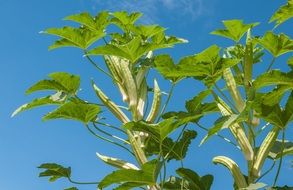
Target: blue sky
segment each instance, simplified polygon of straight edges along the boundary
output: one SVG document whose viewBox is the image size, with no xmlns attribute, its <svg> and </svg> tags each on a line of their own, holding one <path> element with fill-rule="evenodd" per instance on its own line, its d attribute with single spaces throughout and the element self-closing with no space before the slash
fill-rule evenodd
<svg viewBox="0 0 293 190">
<path fill-rule="evenodd" d="M 72 186 L 64 180 L 49 184 L 46 179 L 37 178 L 39 170 L 35 167 L 45 162 L 54 162 L 72 167 L 74 179 L 78 181 L 97 181 L 113 168 L 105 165 L 94 155 L 98 151 L 113 157 L 128 158 L 119 149 L 98 140 L 91 136 L 81 124 L 73 121 L 65 121 L 61 120 L 42 122 L 40 117 L 53 108 L 42 108 L 24 113 L 14 118 L 10 118 L 11 113 L 20 105 L 29 101 L 40 94 L 28 96 L 24 95 L 25 90 L 35 82 L 46 77 L 49 73 L 57 71 L 65 71 L 80 75 L 82 80 L 81 87 L 82 87 L 81 96 L 92 101 L 97 100 L 90 86 L 90 79 L 93 78 L 101 88 L 105 90 L 110 97 L 118 98 L 117 93 L 109 88 L 111 82 L 93 68 L 82 56 L 82 52 L 72 48 L 67 48 L 48 52 L 47 47 L 53 42 L 53 38 L 38 33 L 49 27 L 60 27 L 69 23 L 62 20 L 65 16 L 86 11 L 94 14 L 104 9 L 112 11 L 117 10 L 142 11 L 144 15 L 141 22 L 146 23 L 156 23 L 168 28 L 167 33 L 188 39 L 189 43 L 164 51 L 171 54 L 177 60 L 182 56 L 197 53 L 213 44 L 218 44 L 223 47 L 231 45 L 233 42 L 208 34 L 215 29 L 222 27 L 221 21 L 228 19 L 243 19 L 246 23 L 255 22 L 262 22 L 252 33 L 256 35 L 262 35 L 265 30 L 274 28 L 272 24 L 267 24 L 271 14 L 286 1 L 268 1 L 254 0 L 238 1 L 228 0 L 224 1 L 216 0 L 112 0 L 52 0 L 48 1 L 30 0 L 23 1 L 15 0 L 0 0 L 0 15 L 1 25 L 0 36 L 1 40 L 0 51 L 0 82 L 2 87 L 0 101 L 0 189 L 7 190 L 57 190 Z M 244 160 L 240 152 L 236 150 L 230 145 L 215 136 L 199 149 L 198 145 L 205 132 L 192 126 L 189 127 L 198 131 L 198 136 L 191 147 L 184 166 L 190 167 L 202 175 L 209 173 L 215 175 L 213 189 L 217 190 L 226 189 L 231 189 L 233 183 L 229 173 L 224 167 L 214 165 L 210 162 L 214 156 L 225 155 L 237 160 L 240 166 L 245 169 Z M 192 80 L 187 80 L 177 85 L 170 109 L 180 110 L 184 109 L 184 99 L 194 97 L 203 86 L 199 83 Z M 293 185 L 292 170 L 289 163 L 292 157 L 284 160 L 282 171 L 279 180 L 280 185 Z M 278 27 L 277 32 L 282 31 L 293 37 L 292 20 Z M 168 91 L 170 84 L 166 81 L 160 80 L 160 86 L 164 91 Z M 275 63 L 275 67 L 285 68 L 283 58 Z M 263 181 L 271 185 L 274 175 L 270 175 Z M 80 186 L 80 190 L 86 190 L 95 189 L 95 186 Z M 287 130 L 288 138 L 292 140 L 292 127 Z M 174 169 L 180 165 L 171 164 Z M 213 123 L 206 122 L 207 127 Z"/>
</svg>

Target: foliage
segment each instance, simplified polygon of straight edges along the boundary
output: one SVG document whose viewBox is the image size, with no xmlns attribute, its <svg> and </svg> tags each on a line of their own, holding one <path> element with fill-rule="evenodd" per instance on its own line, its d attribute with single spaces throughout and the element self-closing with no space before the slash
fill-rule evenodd
<svg viewBox="0 0 293 190">
<path fill-rule="evenodd" d="M 285 54 L 292 55 L 293 47 L 293 41 L 287 34 L 268 31 L 261 36 L 253 36 L 252 31 L 259 23 L 244 24 L 243 20 L 223 20 L 225 28 L 214 30 L 212 34 L 233 40 L 235 44 L 229 47 L 223 47 L 212 45 L 201 52 L 181 58 L 176 65 L 170 55 L 157 53 L 162 49 L 172 47 L 176 44 L 187 43 L 184 39 L 166 35 L 166 29 L 158 25 L 140 25 L 135 22 L 141 17 L 142 13 L 112 12 L 103 11 L 94 17 L 87 12 L 69 16 L 64 19 L 72 21 L 80 25 L 76 27 L 49 28 L 42 33 L 59 37 L 49 48 L 75 47 L 81 49 L 88 60 L 96 69 L 111 79 L 120 92 L 126 111 L 120 107 L 92 81 L 93 90 L 99 99 L 99 103 L 87 101 L 79 97 L 80 80 L 79 76 L 63 72 L 51 73 L 48 79 L 41 80 L 29 88 L 26 93 L 30 94 L 37 91 L 54 91 L 50 95 L 36 99 L 18 108 L 12 115 L 40 106 L 54 105 L 58 108 L 44 115 L 43 120 L 56 119 L 67 119 L 80 121 L 89 132 L 98 138 L 121 148 L 131 154 L 132 158 L 127 160 L 96 154 L 105 163 L 116 168 L 99 182 L 76 182 L 71 179 L 71 169 L 54 163 L 42 164 L 39 168 L 44 170 L 39 177 L 48 177 L 51 182 L 64 177 L 74 184 L 96 184 L 100 190 L 109 187 L 121 190 L 138 188 L 154 190 L 165 189 L 178 189 L 207 190 L 211 189 L 214 177 L 208 174 L 201 176 L 191 169 L 182 167 L 190 145 L 198 134 L 192 129 L 195 125 L 207 131 L 207 135 L 201 140 L 202 144 L 216 135 L 241 150 L 247 163 L 247 171 L 241 170 L 236 161 L 224 156 L 215 156 L 212 162 L 225 166 L 232 174 L 235 189 L 259 189 L 268 185 L 258 182 L 266 173 L 261 175 L 265 161 L 270 159 L 279 164 L 271 189 L 286 189 L 288 186 L 278 187 L 277 182 L 283 157 L 292 154 L 292 142 L 285 140 L 286 130 L 293 119 L 293 102 L 292 57 L 287 61 L 291 71 L 272 70 L 272 66 L 277 59 Z M 174 85 L 187 78 L 191 78 L 202 82 L 207 87 L 185 103 L 186 110 L 165 112 L 168 104 L 172 97 Z M 148 73 L 151 69 L 155 70 L 172 84 L 166 100 L 162 101 L 162 92 L 156 79 L 152 87 L 148 83 Z M 279 8 L 271 18 L 270 22 L 275 22 L 275 27 L 292 17 L 292 0 L 287 4 Z M 101 120 L 104 109 L 108 109 L 120 122 L 119 128 Z M 261 74 L 253 75 L 256 63 L 265 65 L 269 60 L 262 61 L 263 55 L 269 53 L 274 58 Z M 168 178 L 167 167 L 171 160 L 181 162 L 181 167 L 176 170 L 177 177 L 172 175 Z M 208 128 L 199 123 L 212 113 L 217 116 L 213 126 Z M 94 60 L 93 56 L 102 56 L 108 71 L 102 69 Z M 221 135 L 221 130 L 229 130 L 236 143 Z M 117 31 L 109 33 L 107 29 L 115 24 Z M 153 99 L 149 109 L 147 99 L 153 92 Z M 113 130 L 121 132 L 123 137 L 112 135 Z M 267 134 L 263 129 L 269 125 L 273 126 Z M 107 130 L 101 129 L 100 125 L 108 126 Z M 76 190 L 76 187 L 71 187 L 66 190 Z M 137 163 L 131 163 L 134 157 Z M 260 126 L 266 122 L 266 126 Z M 276 139 L 281 135 L 281 139 Z"/>
</svg>

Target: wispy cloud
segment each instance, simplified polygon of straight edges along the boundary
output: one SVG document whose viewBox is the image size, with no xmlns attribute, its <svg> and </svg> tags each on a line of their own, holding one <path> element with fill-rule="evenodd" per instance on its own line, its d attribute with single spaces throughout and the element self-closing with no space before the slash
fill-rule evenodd
<svg viewBox="0 0 293 190">
<path fill-rule="evenodd" d="M 175 14 L 181 17 L 187 17 L 193 20 L 197 19 L 201 15 L 208 13 L 207 9 L 204 7 L 203 0 L 92 0 L 93 4 L 93 8 L 97 9 L 98 7 L 102 7 L 110 10 L 111 11 L 117 10 L 138 11 L 144 13 L 144 22 L 148 22 L 152 23 L 155 21 L 159 20 L 161 13 L 166 13 Z"/>
</svg>

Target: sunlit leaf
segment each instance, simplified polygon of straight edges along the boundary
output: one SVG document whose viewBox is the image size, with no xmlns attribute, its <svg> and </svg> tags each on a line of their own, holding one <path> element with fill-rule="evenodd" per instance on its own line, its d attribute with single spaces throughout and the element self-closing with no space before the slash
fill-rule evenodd
<svg viewBox="0 0 293 190">
<path fill-rule="evenodd" d="M 211 32 L 211 34 L 222 36 L 234 40 L 232 41 L 238 42 L 247 31 L 250 28 L 254 27 L 259 24 L 258 23 L 244 24 L 242 20 L 227 20 L 223 21 L 225 28 L 226 29 L 221 29 Z"/>
<path fill-rule="evenodd" d="M 275 27 L 279 26 L 281 24 L 287 20 L 293 17 L 293 0 L 288 0 L 287 4 L 282 6 L 274 13 L 272 17 L 271 17 L 269 22 L 275 22 Z"/>
<path fill-rule="evenodd" d="M 142 165 L 142 169 L 140 170 L 127 169 L 123 169 L 115 171 L 108 175 L 99 183 L 98 187 L 102 189 L 110 185 L 118 183 L 122 183 L 126 182 L 137 183 L 147 185 L 155 185 L 158 174 L 161 166 L 158 164 L 157 160 L 152 160 Z"/>
<path fill-rule="evenodd" d="M 210 90 L 206 90 L 199 93 L 199 94 L 190 100 L 186 101 L 185 106 L 185 107 L 188 111 L 189 112 L 194 112 L 198 111 L 198 110 L 202 104 L 202 102 L 207 96 L 211 94 L 211 91 Z"/>
<path fill-rule="evenodd" d="M 270 92 L 263 95 L 263 102 L 265 105 L 272 106 L 279 103 L 284 95 L 288 90 L 292 89 L 292 87 L 285 85 L 280 85 L 278 86 Z"/>
<path fill-rule="evenodd" d="M 13 112 L 12 117 L 21 112 L 32 109 L 36 107 L 47 105 L 59 105 L 63 103 L 66 97 L 67 96 L 63 94 L 65 93 L 59 92 L 57 92 L 57 93 L 51 96 L 49 96 L 41 98 L 37 98 L 32 101 L 33 102 L 27 103 L 21 106 Z"/>
<path fill-rule="evenodd" d="M 292 91 L 288 98 L 286 103 L 285 108 L 283 111 L 284 115 L 283 113 L 282 117 L 283 115 L 282 119 L 285 124 L 286 125 L 293 120 L 293 93 Z"/>
<path fill-rule="evenodd" d="M 277 57 L 283 54 L 293 51 L 293 40 L 290 39 L 290 37 L 282 33 L 278 35 L 273 33 L 272 31 L 268 31 L 270 32 L 266 32 L 264 36 L 261 38 L 257 40 L 259 44 L 265 48 L 267 50 L 275 57 Z"/>
<path fill-rule="evenodd" d="M 96 17 L 92 17 L 89 13 L 86 12 L 78 14 L 68 16 L 63 20 L 68 20 L 73 21 L 79 23 L 84 26 L 88 27 L 90 30 L 97 31 L 103 31 L 109 22 L 108 19 L 109 13 L 105 11 L 104 12 L 100 12 Z"/>
<path fill-rule="evenodd" d="M 293 88 L 293 73 L 285 73 L 278 70 L 273 70 L 269 72 L 265 72 L 265 73 L 258 76 L 253 83 L 254 87 L 256 90 L 263 87 L 275 85 L 283 85 Z"/>
<path fill-rule="evenodd" d="M 49 50 L 67 46 L 77 47 L 82 49 L 86 49 L 92 44 L 96 41 L 104 36 L 106 34 L 102 31 L 92 31 L 86 28 L 75 28 L 67 26 L 66 27 L 60 28 L 50 28 L 44 31 L 43 33 L 57 36 L 61 38 L 61 39 L 56 41 L 56 42 L 48 48 L 51 49 Z"/>
<path fill-rule="evenodd" d="M 70 178 L 71 174 L 71 170 L 69 166 L 69 168 L 66 168 L 60 165 L 53 163 L 47 163 L 40 165 L 38 168 L 46 170 L 39 174 L 39 177 L 49 177 L 49 181 L 52 182 L 53 182 L 60 178 Z"/>
<path fill-rule="evenodd" d="M 267 184 L 261 183 L 251 183 L 253 184 L 248 184 L 250 185 L 242 190 L 255 190 L 263 188 L 267 186 Z"/>
<path fill-rule="evenodd" d="M 80 83 L 80 77 L 76 75 L 73 75 L 69 73 L 61 72 L 57 72 L 49 74 L 49 78 L 50 76 L 51 80 L 42 80 L 38 82 L 29 88 L 26 92 L 26 94 L 29 94 L 36 91 L 51 90 L 60 91 L 65 92 L 69 94 L 76 94 L 77 90 L 78 91 Z"/>
<path fill-rule="evenodd" d="M 43 117 L 43 120 L 58 119 L 71 119 L 80 121 L 86 124 L 91 121 L 93 121 L 96 119 L 97 115 L 100 111 L 100 107 L 97 105 L 79 101 L 80 102 L 68 102 L 62 105 L 55 110 L 49 113 Z"/>
</svg>

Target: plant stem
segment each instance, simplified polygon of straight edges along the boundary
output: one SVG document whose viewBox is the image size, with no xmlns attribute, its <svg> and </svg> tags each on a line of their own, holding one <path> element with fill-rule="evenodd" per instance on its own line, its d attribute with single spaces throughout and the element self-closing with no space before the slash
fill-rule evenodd
<svg viewBox="0 0 293 190">
<path fill-rule="evenodd" d="M 124 139 L 117 136 L 111 134 L 101 129 L 97 126 L 96 125 L 93 121 L 93 125 L 95 129 L 108 136 L 116 139 L 121 141 L 126 144 L 129 144 L 129 142 Z"/>
<path fill-rule="evenodd" d="M 215 87 L 223 97 L 231 106 L 232 108 L 233 106 L 233 109 L 238 111 L 234 104 L 232 104 L 234 103 L 230 101 L 230 100 L 222 91 L 218 86 L 219 85 L 215 84 Z"/>
<path fill-rule="evenodd" d="M 224 140 L 230 144 L 231 144 L 237 148 L 237 149 L 241 150 L 241 149 L 238 145 L 227 138 L 217 133 L 215 135 Z M 204 127 L 200 124 L 196 122 L 195 124 L 200 128 L 206 131 L 208 131 L 210 130 Z"/>
<path fill-rule="evenodd" d="M 283 158 L 283 153 L 285 146 L 284 148 L 285 138 L 285 131 L 283 128 L 282 133 L 282 146 L 280 155 L 280 159 L 276 175 L 274 180 L 273 187 L 276 185 L 278 179 L 282 164 Z"/>
<path fill-rule="evenodd" d="M 74 184 L 84 185 L 88 185 L 99 184 L 99 182 L 78 182 L 74 181 L 70 178 L 68 177 L 69 182 L 73 183 Z"/>
<path fill-rule="evenodd" d="M 97 69 L 100 71 L 105 74 L 112 79 L 113 79 L 112 75 L 110 74 L 100 67 L 88 56 L 86 51 L 84 51 L 85 55 L 85 56 L 90 63 Z"/>
<path fill-rule="evenodd" d="M 126 147 L 118 143 L 104 137 L 97 134 L 91 129 L 90 128 L 87 124 L 86 127 L 89 131 L 89 132 L 95 136 L 96 137 L 101 139 L 102 140 L 106 141 L 122 148 L 126 150 L 131 154 L 134 156 L 134 153 L 132 152 Z"/>
<path fill-rule="evenodd" d="M 266 71 L 267 73 L 270 69 L 271 70 L 272 67 L 276 59 L 276 57 L 273 57 L 272 61 L 271 62 Z"/>
<path fill-rule="evenodd" d="M 276 163 L 276 162 L 274 159 L 272 166 L 258 178 L 255 182 L 257 182 L 271 171 L 274 167 Z"/>
<path fill-rule="evenodd" d="M 123 130 L 119 128 L 106 123 L 99 122 L 95 121 L 94 123 L 99 124 L 104 126 L 109 127 L 116 130 L 121 132 L 125 134 L 127 133 Z"/>
<path fill-rule="evenodd" d="M 160 119 L 164 113 L 169 102 L 173 94 L 174 86 L 175 88 L 176 83 L 172 83 L 168 96 L 166 101 L 159 116 L 157 120 L 158 123 Z"/>
</svg>

